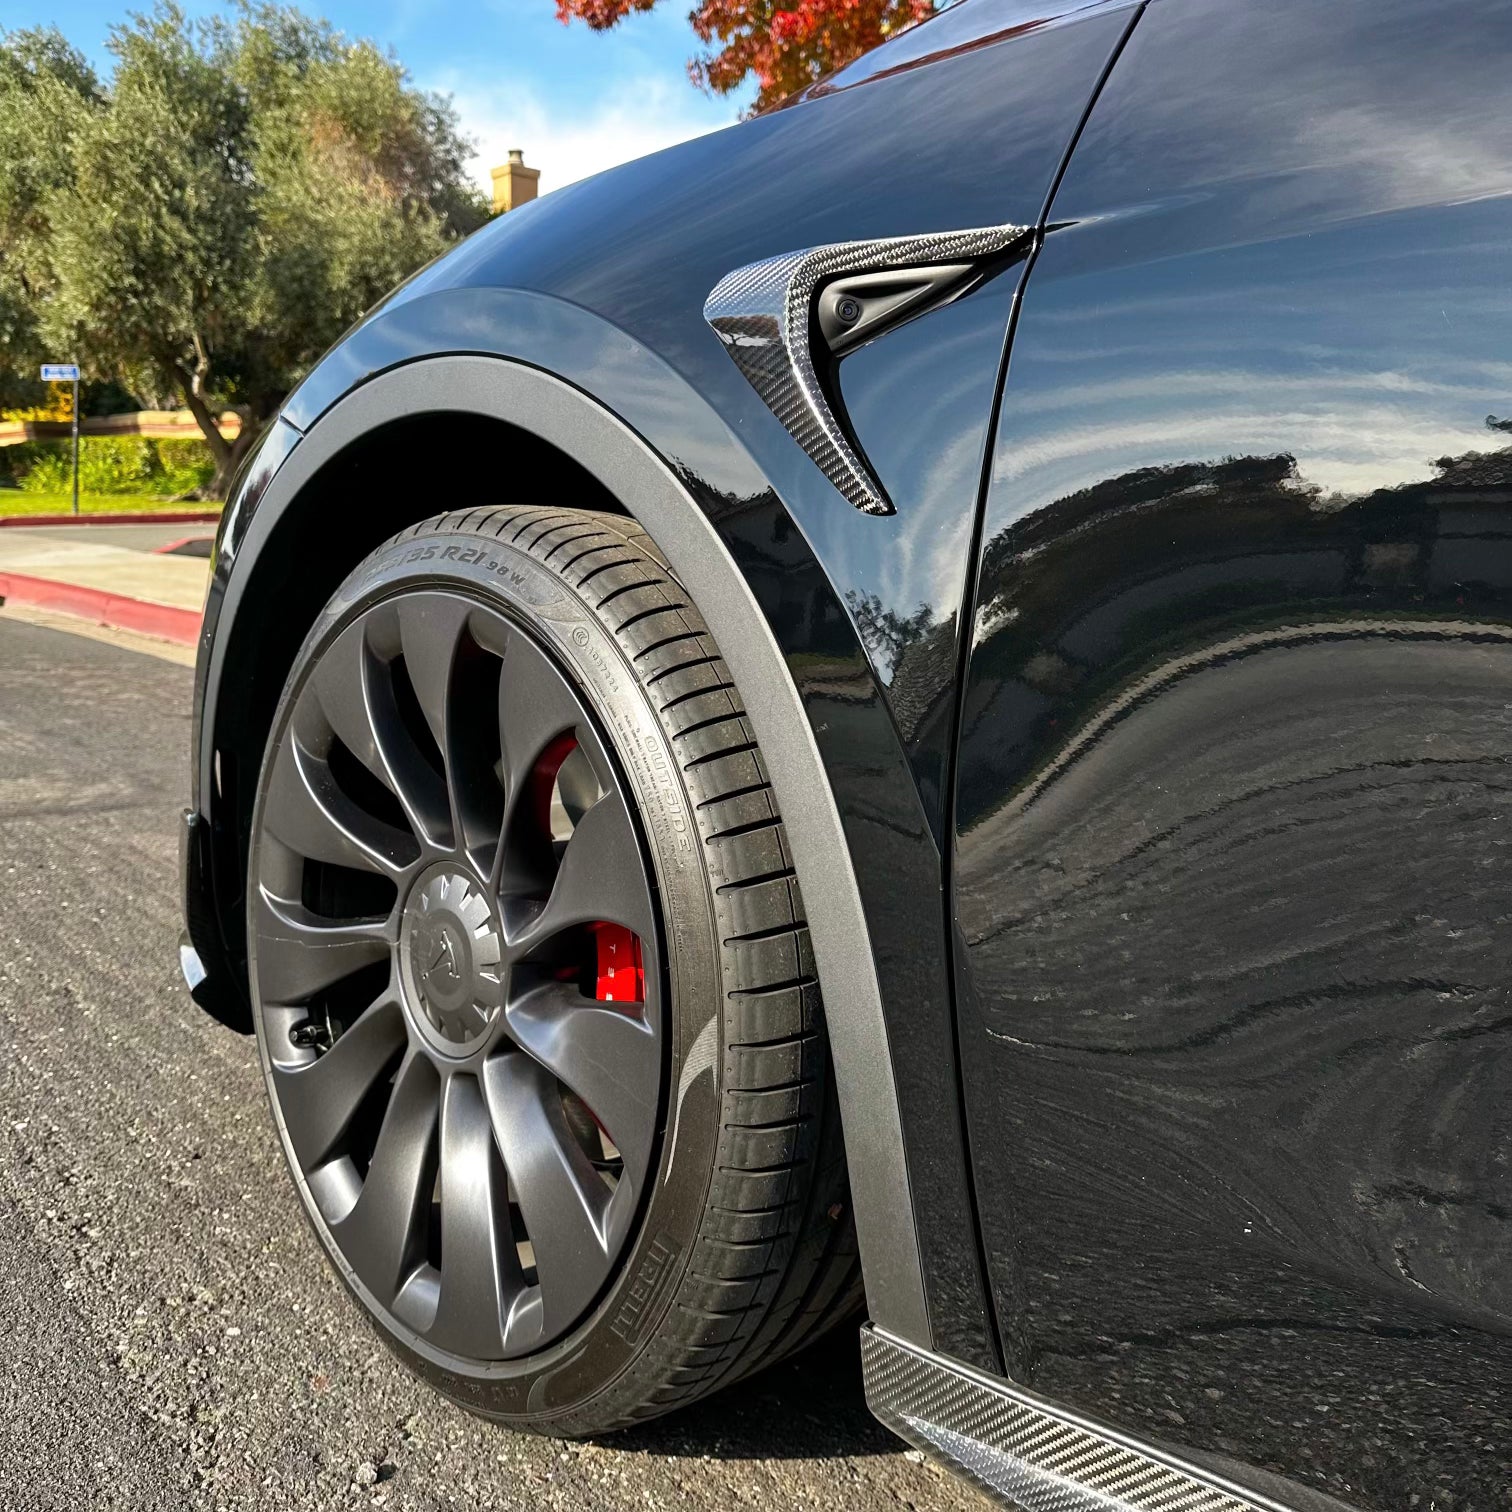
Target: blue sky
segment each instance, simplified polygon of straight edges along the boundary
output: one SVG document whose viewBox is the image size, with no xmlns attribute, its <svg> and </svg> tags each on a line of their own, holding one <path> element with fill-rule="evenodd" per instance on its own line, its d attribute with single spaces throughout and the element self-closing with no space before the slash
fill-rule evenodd
<svg viewBox="0 0 1512 1512">
<path fill-rule="evenodd" d="M 555 19 L 554 0 L 366 0 L 301 0 L 300 9 L 323 16 L 350 35 L 369 37 L 398 56 L 419 86 L 453 95 L 464 132 L 478 144 L 476 172 L 480 185 L 488 185 L 488 168 L 513 147 L 523 148 L 528 163 L 542 169 L 541 192 L 734 120 L 749 98 L 709 98 L 687 82 L 685 63 L 698 46 L 686 19 L 691 0 L 663 0 L 653 13 L 632 16 L 611 32 L 596 35 L 580 23 L 565 27 Z M 109 28 L 129 10 L 149 8 L 150 0 L 3 0 L 0 25 L 13 28 L 52 20 L 105 71 L 110 63 L 105 46 Z M 188 14 L 208 14 L 222 8 L 211 0 L 183 0 Z"/>
</svg>

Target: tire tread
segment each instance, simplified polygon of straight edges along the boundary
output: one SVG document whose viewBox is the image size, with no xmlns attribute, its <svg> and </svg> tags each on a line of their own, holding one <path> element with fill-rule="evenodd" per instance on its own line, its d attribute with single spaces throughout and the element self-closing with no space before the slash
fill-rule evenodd
<svg viewBox="0 0 1512 1512">
<path fill-rule="evenodd" d="M 721 1122 L 718 1156 L 688 1264 L 655 1344 L 592 1403 L 592 1425 L 568 1420 L 545 1427 L 567 1433 L 627 1426 L 675 1409 L 795 1351 L 859 1310 L 862 1298 L 860 1269 L 821 998 L 802 900 L 774 793 L 733 678 L 709 631 L 648 535 L 633 521 L 618 515 L 520 505 L 438 516 L 404 534 L 447 529 L 504 537 L 560 576 L 616 639 L 666 731 L 702 834 L 725 985 L 720 1054 Z"/>
</svg>

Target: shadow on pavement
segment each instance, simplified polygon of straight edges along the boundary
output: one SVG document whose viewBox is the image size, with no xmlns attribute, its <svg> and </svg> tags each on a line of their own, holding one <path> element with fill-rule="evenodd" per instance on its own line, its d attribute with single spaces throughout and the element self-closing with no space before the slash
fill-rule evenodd
<svg viewBox="0 0 1512 1512">
<path fill-rule="evenodd" d="M 866 1405 L 862 1385 L 857 1318 L 842 1324 L 809 1348 L 672 1416 L 603 1440 L 604 1447 L 686 1457 L 799 1459 L 870 1455 L 900 1451 L 905 1446 L 872 1417 Z"/>
</svg>

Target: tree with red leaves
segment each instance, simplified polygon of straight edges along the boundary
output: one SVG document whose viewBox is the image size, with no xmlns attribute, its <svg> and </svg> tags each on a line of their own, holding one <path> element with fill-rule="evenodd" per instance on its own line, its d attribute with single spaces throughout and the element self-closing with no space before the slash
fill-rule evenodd
<svg viewBox="0 0 1512 1512">
<path fill-rule="evenodd" d="M 701 0 L 689 17 L 694 33 L 711 50 L 689 62 L 689 74 L 696 86 L 727 95 L 753 75 L 758 86 L 756 109 L 764 108 L 799 90 L 894 34 L 934 13 L 935 0 Z M 578 18 L 595 30 L 608 30 L 629 13 L 651 10 L 658 0 L 556 0 L 557 17 L 565 23 Z"/>
</svg>

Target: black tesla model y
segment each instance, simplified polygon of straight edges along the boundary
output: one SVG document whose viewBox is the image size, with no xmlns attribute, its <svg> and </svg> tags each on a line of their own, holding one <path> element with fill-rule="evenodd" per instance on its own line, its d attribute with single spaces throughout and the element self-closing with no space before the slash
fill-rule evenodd
<svg viewBox="0 0 1512 1512">
<path fill-rule="evenodd" d="M 1512 1506 L 1512 16 L 1507 0 L 965 0 L 770 112 L 512 211 L 401 288 L 316 366 L 252 456 L 225 513 L 199 656 L 184 963 L 198 1002 L 256 1041 L 298 1201 L 359 1309 L 406 1364 L 467 1407 L 515 1427 L 593 1435 L 680 1407 L 842 1325 L 860 1326 L 867 1397 L 887 1424 L 1003 1501 L 1030 1509 L 1488 1509 Z"/>
</svg>

